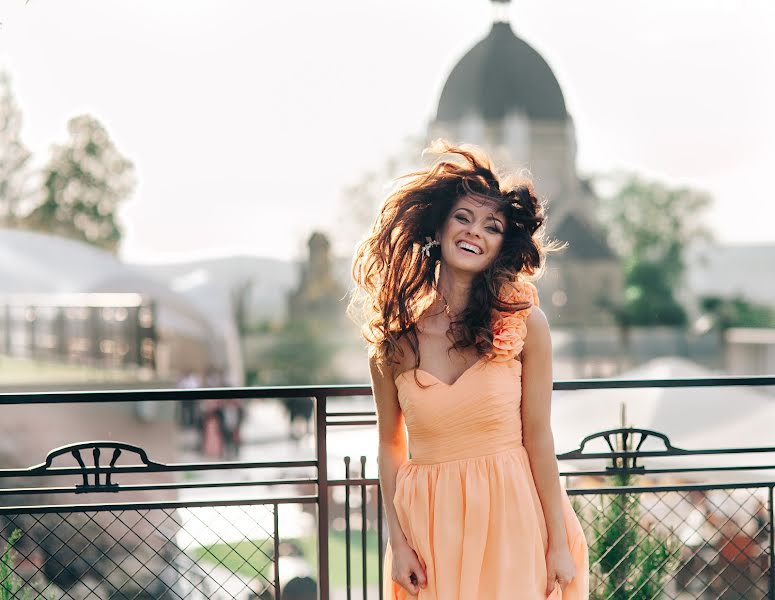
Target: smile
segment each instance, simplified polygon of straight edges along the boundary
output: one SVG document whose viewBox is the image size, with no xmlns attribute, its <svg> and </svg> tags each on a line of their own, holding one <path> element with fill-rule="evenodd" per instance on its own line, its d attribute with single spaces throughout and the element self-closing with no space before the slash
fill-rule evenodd
<svg viewBox="0 0 775 600">
<path fill-rule="evenodd" d="M 464 251 L 479 255 L 483 254 L 483 250 L 479 247 L 475 245 L 465 241 L 460 241 L 455 245 L 460 249 Z"/>
</svg>

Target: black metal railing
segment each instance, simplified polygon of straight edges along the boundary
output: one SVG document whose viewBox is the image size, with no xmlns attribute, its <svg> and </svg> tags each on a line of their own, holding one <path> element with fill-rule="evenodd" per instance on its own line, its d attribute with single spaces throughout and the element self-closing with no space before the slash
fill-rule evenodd
<svg viewBox="0 0 775 600">
<path fill-rule="evenodd" d="M 337 431 L 375 427 L 376 414 L 362 405 L 372 393 L 368 386 L 0 394 L 0 423 L 9 405 L 25 405 L 31 419 L 45 419 L 46 404 L 162 402 L 239 399 L 254 401 L 306 397 L 314 401 L 315 436 L 310 456 L 288 460 L 164 463 L 131 440 L 80 441 L 53 450 L 36 465 L 11 468 L 0 463 L 0 598 L 277 598 L 382 598 L 385 529 L 377 464 L 365 455 L 344 457 L 341 471 L 329 472 L 329 437 Z M 775 598 L 773 503 L 775 447 L 687 449 L 676 446 L 662 432 L 624 427 L 590 434 L 576 449 L 559 455 L 562 476 L 571 483 L 567 490 L 588 537 L 593 598 Z M 604 380 L 555 382 L 555 390 L 643 388 L 647 387 L 774 386 L 775 377 L 638 381 Z"/>
</svg>

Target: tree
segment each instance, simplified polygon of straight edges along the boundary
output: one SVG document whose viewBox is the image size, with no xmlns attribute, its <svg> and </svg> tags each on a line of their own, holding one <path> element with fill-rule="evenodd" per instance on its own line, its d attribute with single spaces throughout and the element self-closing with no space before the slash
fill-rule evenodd
<svg viewBox="0 0 775 600">
<path fill-rule="evenodd" d="M 334 358 L 341 349 L 340 335 L 328 322 L 313 318 L 290 320 L 276 330 L 261 336 L 268 342 L 255 356 L 255 367 L 248 374 L 248 382 L 253 385 L 288 386 L 314 385 L 319 386 L 341 383 L 341 378 L 336 370 Z M 287 397 L 281 399 L 288 416 L 292 437 L 299 439 L 298 423 L 303 422 L 306 433 L 310 434 L 314 405 L 311 396 Z"/>
<path fill-rule="evenodd" d="M 750 301 L 740 296 L 729 298 L 724 298 L 717 296 L 706 296 L 700 299 L 701 310 L 712 319 L 713 324 L 722 332 L 729 328 L 737 327 L 748 328 L 775 328 L 775 308 Z"/>
<path fill-rule="evenodd" d="M 13 225 L 16 221 L 19 208 L 26 196 L 25 184 L 28 178 L 27 163 L 31 155 L 21 140 L 21 113 L 12 94 L 9 74 L 0 71 L 0 223 L 7 225 Z"/>
<path fill-rule="evenodd" d="M 624 491 L 618 494 L 600 495 L 601 504 L 596 509 L 590 522 L 592 539 L 589 545 L 589 562 L 591 566 L 591 600 L 643 600 L 661 597 L 665 583 L 679 562 L 680 548 L 679 539 L 670 531 L 659 531 L 655 526 L 648 526 L 643 522 L 641 504 L 637 492 Z M 636 479 L 631 470 L 635 464 L 632 458 L 612 458 L 611 468 L 617 469 L 612 478 L 615 487 L 633 487 Z M 627 435 L 625 407 L 622 406 L 621 420 L 622 428 L 615 438 L 616 451 L 622 453 L 633 453 L 633 435 Z"/>
<path fill-rule="evenodd" d="M 119 205 L 133 192 L 135 185 L 133 164 L 118 152 L 101 123 L 90 115 L 82 115 L 69 120 L 68 127 L 70 138 L 65 145 L 53 147 L 51 159 L 43 171 L 43 200 L 24 220 L 25 225 L 34 229 L 83 240 L 114 252 L 118 249 L 122 234 L 116 218 Z"/>
<path fill-rule="evenodd" d="M 592 569 L 591 599 L 596 600 L 634 600 L 659 598 L 669 576 L 677 567 L 680 550 L 678 539 L 670 532 L 660 532 L 653 528 L 644 527 L 641 521 L 641 509 L 637 494 L 624 492 L 601 498 L 602 507 L 598 508 L 591 524 L 593 540 L 589 547 Z M 634 485 L 633 477 L 627 473 L 620 473 L 614 476 L 614 485 L 624 487 Z"/>
<path fill-rule="evenodd" d="M 624 304 L 616 309 L 617 319 L 622 326 L 685 325 L 687 318 L 685 311 L 676 298 L 676 292 L 681 286 L 686 267 L 685 257 L 687 249 L 696 241 L 711 237 L 702 223 L 703 214 L 712 202 L 706 193 L 684 187 L 671 188 L 659 182 L 644 180 L 634 173 L 604 177 L 603 183 L 614 184 L 614 193 L 603 197 L 601 204 L 601 221 L 608 230 L 610 242 L 623 259 L 625 282 Z"/>
<path fill-rule="evenodd" d="M 321 385 L 341 383 L 332 359 L 340 348 L 336 331 L 316 319 L 300 319 L 287 322 L 267 337 L 271 342 L 259 351 L 255 359 L 257 370 L 254 383 L 261 385 L 282 386 Z"/>
</svg>

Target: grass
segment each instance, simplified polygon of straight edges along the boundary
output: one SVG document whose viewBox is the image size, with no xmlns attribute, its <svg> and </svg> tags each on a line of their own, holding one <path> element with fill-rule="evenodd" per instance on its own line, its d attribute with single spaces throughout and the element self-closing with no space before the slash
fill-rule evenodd
<svg viewBox="0 0 775 600">
<path fill-rule="evenodd" d="M 273 541 L 269 538 L 257 540 L 247 540 L 233 544 L 221 543 L 196 548 L 192 553 L 195 560 L 215 565 L 219 565 L 231 572 L 248 579 L 261 577 L 271 581 L 273 577 L 273 568 L 270 556 L 273 549 Z M 14 552 L 12 547 L 22 536 L 22 532 L 17 529 L 12 534 L 3 553 L 0 557 L 0 600 L 8 600 L 15 598 L 30 600 L 40 596 L 31 596 L 26 593 L 19 595 L 23 583 L 13 573 Z M 346 587 L 346 537 L 344 532 L 331 532 L 329 536 L 329 560 L 330 584 L 335 587 Z M 358 586 L 362 584 L 362 557 L 361 534 L 359 530 L 353 530 L 351 537 L 351 586 Z M 366 545 L 367 574 L 369 581 L 376 583 L 379 563 L 376 532 L 368 530 Z M 313 573 L 317 571 L 317 539 L 313 535 L 294 540 L 286 540 L 299 546 Z"/>
<path fill-rule="evenodd" d="M 335 587 L 344 587 L 346 583 L 346 537 L 344 532 L 330 532 L 329 537 L 329 564 L 330 584 Z M 362 585 L 362 562 L 361 531 L 353 530 L 351 534 L 351 586 Z M 366 551 L 367 576 L 369 581 L 374 582 L 378 581 L 377 577 L 379 562 L 376 531 L 371 530 L 367 532 Z M 314 536 L 299 540 L 305 556 L 309 560 L 312 570 L 317 571 L 317 540 Z"/>
<path fill-rule="evenodd" d="M 54 362 L 2 355 L 0 359 L 0 385 L 9 385 L 35 383 L 78 383 L 88 381 L 109 381 L 126 382 L 138 380 L 138 375 L 131 370 Z"/>
<path fill-rule="evenodd" d="M 272 554 L 273 542 L 269 539 L 245 541 L 233 544 L 220 543 L 198 548 L 192 553 L 195 560 L 213 564 L 219 564 L 224 568 L 247 579 L 255 578 L 260 575 L 270 581 L 274 578 L 271 560 L 263 553 Z M 332 532 L 329 536 L 329 558 L 330 584 L 335 587 L 344 587 L 346 583 L 346 541 L 344 532 Z M 362 552 L 360 531 L 353 530 L 351 537 L 351 586 L 362 585 Z M 366 555 L 369 581 L 376 583 L 379 563 L 376 532 L 370 530 L 367 534 Z M 296 543 L 301 549 L 313 573 L 317 571 L 317 539 L 311 535 L 303 538 L 285 541 Z"/>
<path fill-rule="evenodd" d="M 262 540 L 247 540 L 234 544 L 220 543 L 196 548 L 192 554 L 195 560 L 221 566 L 231 572 L 249 579 L 255 578 L 260 574 L 271 581 L 273 576 L 271 559 L 263 553 L 270 554 L 272 549 L 272 541 L 268 539 Z"/>
</svg>

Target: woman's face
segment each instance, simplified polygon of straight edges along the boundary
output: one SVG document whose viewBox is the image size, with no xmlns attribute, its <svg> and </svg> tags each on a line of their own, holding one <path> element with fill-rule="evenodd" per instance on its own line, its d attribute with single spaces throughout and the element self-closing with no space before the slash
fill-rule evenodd
<svg viewBox="0 0 775 600">
<path fill-rule="evenodd" d="M 442 260 L 447 266 L 464 271 L 477 273 L 483 271 L 498 255 L 502 246 L 506 228 L 505 216 L 497 210 L 495 202 L 482 202 L 478 200 L 472 200 L 467 196 L 463 196 L 456 201 L 442 227 L 439 238 Z"/>
</svg>

